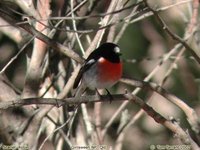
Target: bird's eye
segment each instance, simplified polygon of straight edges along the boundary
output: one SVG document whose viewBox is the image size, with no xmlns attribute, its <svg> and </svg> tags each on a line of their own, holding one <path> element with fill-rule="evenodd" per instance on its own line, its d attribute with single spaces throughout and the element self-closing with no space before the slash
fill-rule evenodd
<svg viewBox="0 0 200 150">
<path fill-rule="evenodd" d="M 120 48 L 119 47 L 115 47 L 114 50 L 115 53 L 119 54 L 120 52 Z"/>
</svg>

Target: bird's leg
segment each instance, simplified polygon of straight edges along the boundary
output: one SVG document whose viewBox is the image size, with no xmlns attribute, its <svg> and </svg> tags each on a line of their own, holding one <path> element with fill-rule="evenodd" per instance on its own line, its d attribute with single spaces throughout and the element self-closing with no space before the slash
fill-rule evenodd
<svg viewBox="0 0 200 150">
<path fill-rule="evenodd" d="M 99 89 L 95 88 L 96 92 L 97 95 L 99 99 L 101 99 L 101 95 L 98 90 Z"/>
<path fill-rule="evenodd" d="M 113 98 L 109 91 L 107 90 L 109 89 L 105 89 L 107 93 L 107 94 L 109 97 L 110 104 L 112 102 Z"/>
<path fill-rule="evenodd" d="M 109 89 L 105 89 L 107 93 L 107 96 L 109 96 L 109 102 L 111 103 L 113 99 L 113 98 L 109 91 L 107 90 Z M 96 89 L 96 93 L 99 98 L 100 99 L 101 99 L 101 95 L 102 96 L 96 88 L 95 91 Z"/>
</svg>

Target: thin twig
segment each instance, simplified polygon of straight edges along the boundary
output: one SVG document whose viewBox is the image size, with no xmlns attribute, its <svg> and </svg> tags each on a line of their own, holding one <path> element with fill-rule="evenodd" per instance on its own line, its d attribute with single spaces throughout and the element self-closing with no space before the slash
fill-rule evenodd
<svg viewBox="0 0 200 150">
<path fill-rule="evenodd" d="M 145 81 L 146 81 L 150 80 L 153 75 L 158 71 L 162 64 L 168 60 L 173 53 L 182 47 L 182 44 L 178 43 L 177 46 L 176 44 L 172 50 L 170 50 L 168 54 L 164 55 L 164 57 L 152 71 L 144 80 Z M 105 136 L 105 132 L 106 133 L 108 129 L 116 118 L 120 113 L 127 105 L 129 102 L 130 101 L 125 101 L 118 109 L 111 118 L 105 126 L 103 131 L 102 132 L 103 137 Z M 157 9 L 157 13 L 158 12 L 164 9 L 164 10 L 168 8 L 174 7 L 175 6 L 180 4 L 178 2 L 176 5 L 172 4 L 174 5 L 167 6 L 160 9 Z M 137 88 L 136 89 L 133 93 L 135 94 L 139 92 L 142 89 Z M 187 41 L 191 35 L 190 33 L 189 35 L 185 36 L 184 40 L 186 40 Z M 136 19 L 134 20 L 132 21 L 134 22 L 138 20 Z M 147 16 L 142 16 L 143 18 Z M 148 15 L 151 15 L 149 12 Z M 187 2 L 189 2 L 188 0 Z"/>
<path fill-rule="evenodd" d="M 67 56 L 77 61 L 78 62 L 82 63 L 83 61 L 79 56 L 79 55 L 72 50 L 53 40 L 49 38 L 40 32 L 30 25 L 28 24 L 18 24 L 17 26 L 23 29 L 42 41 L 46 43 L 48 45 L 57 50 L 61 52 Z M 11 24 L 16 25 L 17 21 L 18 22 L 15 18 L 10 16 L 10 14 L 9 14 L 3 10 L 1 8 L 0 11 L 0 16 L 6 20 Z"/>
<path fill-rule="evenodd" d="M 167 63 L 167 61 L 171 55 L 173 55 L 181 46 L 181 44 L 178 44 L 174 46 L 174 48 L 169 51 L 158 64 L 149 74 L 149 75 L 143 80 L 147 82 L 148 81 L 153 77 L 162 66 L 166 61 Z M 110 119 L 105 126 L 102 132 L 102 133 L 103 139 L 108 129 L 120 113 L 124 108 L 128 105 L 129 101 L 125 101 L 117 110 Z M 141 90 L 140 88 L 136 88 L 132 93 L 132 94 L 136 94 Z"/>
<path fill-rule="evenodd" d="M 71 3 L 71 11 L 72 11 L 71 15 L 73 19 L 72 20 L 73 30 L 76 31 L 77 31 L 76 22 L 74 18 L 75 16 L 73 11 L 74 9 L 73 2 L 75 1 L 71 0 L 70 5 Z M 75 32 L 76 39 L 78 43 L 80 49 L 83 55 L 85 53 L 84 49 L 82 45 L 81 41 L 77 32 Z"/>
<path fill-rule="evenodd" d="M 122 79 L 120 80 L 124 83 L 131 84 L 133 86 L 139 87 L 143 89 L 149 89 L 156 92 L 164 97 L 182 109 L 187 117 L 187 119 L 191 126 L 194 131 L 198 133 L 200 132 L 200 120 L 198 116 L 194 110 L 182 100 L 177 97 L 174 95 L 170 93 L 160 86 L 154 83 L 150 83 L 142 81 L 136 80 Z"/>
<path fill-rule="evenodd" d="M 190 142 L 196 143 L 190 139 L 188 134 L 184 131 L 183 130 L 178 124 L 166 119 L 155 111 L 153 108 L 148 105 L 141 99 L 140 98 L 129 93 L 127 94 L 112 95 L 113 99 L 113 101 L 118 100 L 128 100 L 132 101 L 138 105 L 150 116 L 157 122 L 163 125 L 169 129 L 173 132 L 181 139 L 183 143 L 188 144 L 192 143 Z M 3 106 L 1 102 L 0 104 L 0 108 L 2 108 L 6 109 L 9 107 L 15 107 L 24 105 L 37 104 L 46 104 L 53 105 L 59 107 L 62 105 L 69 104 L 78 104 L 86 102 L 100 102 L 98 101 L 105 102 L 109 97 L 109 95 L 102 95 L 101 98 L 97 95 L 93 96 L 85 96 L 68 98 L 60 100 L 52 98 L 36 98 L 22 99 L 14 101 L 5 102 Z M 67 124 L 69 120 L 68 120 L 59 128 L 61 128 Z M 53 133 L 59 129 L 57 127 Z M 46 140 L 42 142 L 44 143 Z M 48 135 L 47 139 L 49 137 Z"/>
<path fill-rule="evenodd" d="M 33 51 L 31 57 L 30 63 L 27 70 L 25 82 L 22 95 L 24 97 L 33 97 L 38 96 L 38 92 L 42 70 L 44 68 L 41 68 L 42 64 L 47 53 L 47 44 L 40 40 L 36 38 L 34 40 Z M 48 18 L 48 17 L 50 14 L 50 4 L 49 0 L 44 0 L 46 1 L 38 1 L 37 6 L 38 18 Z M 42 24 L 48 25 L 47 24 L 49 23 L 47 21 L 43 21 L 43 24 L 38 23 L 39 22 L 36 22 L 35 27 L 36 30 L 43 33 L 45 35 L 47 35 L 49 31 L 49 30 L 45 29 L 47 28 Z"/>
<path fill-rule="evenodd" d="M 4 71 L 5 73 L 5 71 L 13 62 L 14 61 L 18 58 L 18 57 L 24 50 L 33 40 L 35 37 L 32 37 L 28 42 L 24 44 L 22 48 L 19 50 L 15 56 L 11 58 L 9 62 L 1 69 L 0 73 L 1 75 Z"/>
<path fill-rule="evenodd" d="M 41 150 L 46 142 L 52 135 L 53 134 L 67 125 L 71 119 L 72 118 L 67 118 L 69 119 L 65 121 L 62 125 L 58 127 L 50 134 L 45 138 L 38 149 L 39 150 Z"/>
<path fill-rule="evenodd" d="M 185 40 L 181 38 L 177 35 L 171 31 L 164 21 L 159 15 L 157 12 L 157 11 L 150 7 L 147 1 L 148 0 L 144 0 L 144 1 L 146 5 L 149 9 L 149 10 L 153 12 L 154 15 L 157 19 L 163 28 L 163 30 L 165 30 L 168 35 L 169 35 L 175 40 L 182 44 L 186 49 L 187 50 L 189 51 L 191 55 L 195 58 L 195 59 L 200 65 L 200 58 L 195 52 L 185 41 Z"/>
</svg>

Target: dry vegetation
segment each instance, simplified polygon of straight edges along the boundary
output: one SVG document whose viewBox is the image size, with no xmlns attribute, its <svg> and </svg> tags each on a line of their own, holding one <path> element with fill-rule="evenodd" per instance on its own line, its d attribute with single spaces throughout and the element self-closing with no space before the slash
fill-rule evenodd
<svg viewBox="0 0 200 150">
<path fill-rule="evenodd" d="M 0 0 L 0 145 L 1 149 L 17 148 L 26 149 L 57 149 L 87 149 L 132 150 L 155 149 L 171 148 L 200 150 L 200 116 L 199 93 L 200 57 L 199 49 L 200 45 L 199 22 L 199 0 L 101 0 L 23 0 Z M 102 89 L 102 97 L 95 95 L 93 91 L 88 91 L 81 97 L 73 97 L 72 85 L 81 65 L 91 52 L 103 42 L 115 42 L 121 47 L 124 71 L 122 79 L 110 90 L 113 98 L 111 104 L 107 93 Z"/>
</svg>

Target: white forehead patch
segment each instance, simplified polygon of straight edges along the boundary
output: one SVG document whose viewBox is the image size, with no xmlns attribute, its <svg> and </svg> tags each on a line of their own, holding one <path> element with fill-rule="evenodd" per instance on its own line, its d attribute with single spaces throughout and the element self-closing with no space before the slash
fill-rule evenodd
<svg viewBox="0 0 200 150">
<path fill-rule="evenodd" d="M 100 57 L 98 61 L 98 62 L 102 63 L 106 61 L 103 57 Z"/>
<path fill-rule="evenodd" d="M 114 49 L 115 53 L 120 53 L 120 48 L 116 46 Z"/>
</svg>

